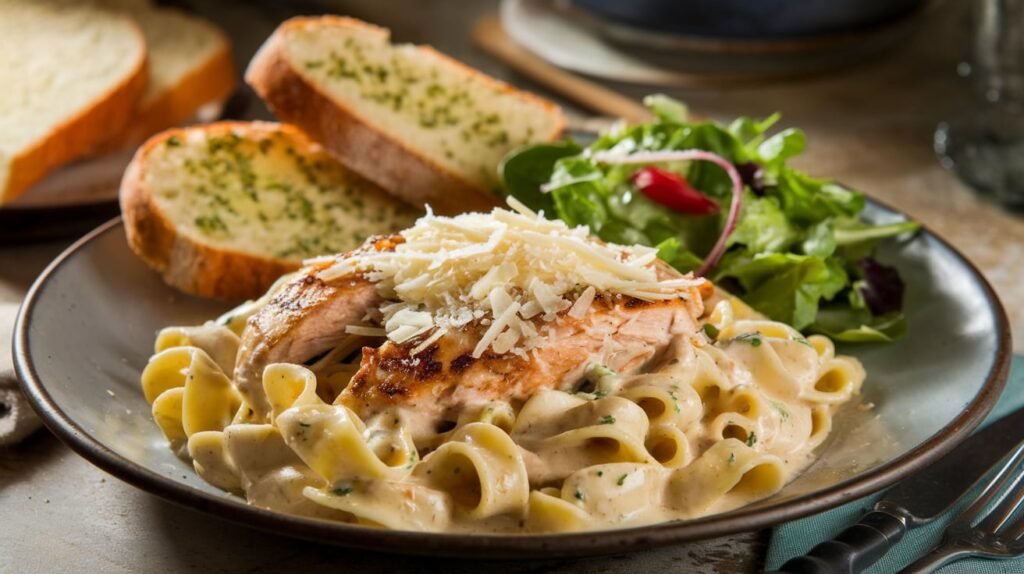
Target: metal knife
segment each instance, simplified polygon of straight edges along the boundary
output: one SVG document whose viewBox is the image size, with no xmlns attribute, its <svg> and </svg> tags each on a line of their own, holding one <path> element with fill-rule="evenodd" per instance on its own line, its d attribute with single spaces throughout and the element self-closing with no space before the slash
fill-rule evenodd
<svg viewBox="0 0 1024 574">
<path fill-rule="evenodd" d="M 1014 447 L 1024 439 L 1024 407 L 978 431 L 937 462 L 890 488 L 865 516 L 831 540 L 818 544 L 805 555 L 788 560 L 775 574 L 855 574 L 867 569 L 899 542 L 908 530 L 928 523 L 944 513 Z"/>
</svg>

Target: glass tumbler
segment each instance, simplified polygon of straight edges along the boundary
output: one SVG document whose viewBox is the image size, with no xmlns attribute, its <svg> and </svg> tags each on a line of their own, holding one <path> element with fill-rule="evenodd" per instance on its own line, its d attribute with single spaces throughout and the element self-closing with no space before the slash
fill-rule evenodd
<svg viewBox="0 0 1024 574">
<path fill-rule="evenodd" d="M 980 193 L 1014 210 L 1024 211 L 1024 0 L 973 0 L 974 22 L 973 62 L 970 69 L 974 96 L 972 104 L 957 116 L 939 124 L 934 137 L 935 149 L 943 166 L 954 171 L 964 182 Z"/>
</svg>

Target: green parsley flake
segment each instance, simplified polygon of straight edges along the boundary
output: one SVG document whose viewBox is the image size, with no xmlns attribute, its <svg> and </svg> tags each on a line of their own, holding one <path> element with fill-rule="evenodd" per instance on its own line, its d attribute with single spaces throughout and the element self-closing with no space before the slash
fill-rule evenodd
<svg viewBox="0 0 1024 574">
<path fill-rule="evenodd" d="M 730 453 L 729 457 L 727 460 L 728 464 L 734 464 L 735 462 L 735 453 Z"/>
<path fill-rule="evenodd" d="M 751 431 L 748 437 L 746 442 L 747 446 L 752 446 L 757 442 L 757 438 L 755 432 Z"/>
<path fill-rule="evenodd" d="M 788 410 L 784 404 L 778 401 L 772 400 L 770 401 L 774 408 L 778 411 L 780 415 L 783 420 L 788 420 L 790 414 Z"/>
<path fill-rule="evenodd" d="M 166 141 L 166 145 L 169 147 L 179 147 L 181 144 L 181 139 L 177 136 L 170 136 Z"/>
<path fill-rule="evenodd" d="M 755 332 L 745 333 L 733 338 L 732 341 L 737 342 L 744 342 L 748 343 L 753 347 L 759 347 L 762 343 L 762 334 L 758 331 L 753 331 Z"/>
<path fill-rule="evenodd" d="M 810 347 L 812 346 L 808 340 L 805 337 L 801 336 L 794 336 L 793 335 L 792 340 L 796 342 L 804 345 Z"/>
<path fill-rule="evenodd" d="M 620 486 L 622 486 L 628 476 L 628 473 L 622 475 L 617 479 L 616 484 Z"/>
<path fill-rule="evenodd" d="M 720 333 L 719 329 L 714 325 L 710 323 L 706 323 L 703 327 L 703 331 L 707 337 L 713 341 L 716 340 Z"/>
<path fill-rule="evenodd" d="M 678 399 L 676 395 L 674 390 L 669 390 L 668 393 L 673 401 L 675 412 L 677 413 L 681 412 L 681 408 L 678 403 Z"/>
<path fill-rule="evenodd" d="M 576 489 L 574 494 L 575 498 L 581 501 L 583 501 L 585 498 L 584 494 L 580 489 Z"/>
<path fill-rule="evenodd" d="M 338 487 L 331 490 L 331 493 L 337 496 L 346 496 L 352 492 L 353 492 L 353 487 L 350 485 L 346 485 Z"/>
<path fill-rule="evenodd" d="M 615 417 L 611 415 L 606 415 L 601 418 L 600 423 L 600 424 L 604 425 L 609 424 L 614 424 L 616 421 Z"/>
</svg>

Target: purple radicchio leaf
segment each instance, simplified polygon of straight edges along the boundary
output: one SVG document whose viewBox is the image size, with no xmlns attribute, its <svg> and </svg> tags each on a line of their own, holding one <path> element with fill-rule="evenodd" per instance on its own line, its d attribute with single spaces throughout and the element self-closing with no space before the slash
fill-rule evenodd
<svg viewBox="0 0 1024 574">
<path fill-rule="evenodd" d="M 764 172 L 758 164 L 752 161 L 749 161 L 745 163 L 736 165 L 737 172 L 739 173 L 744 184 L 749 187 L 757 196 L 763 196 L 765 189 Z"/>
<path fill-rule="evenodd" d="M 857 263 L 863 274 L 864 279 L 858 284 L 859 291 L 866 305 L 872 314 L 877 316 L 890 312 L 899 311 L 902 307 L 905 285 L 898 272 L 895 268 L 883 264 L 871 258 L 863 258 Z"/>
</svg>

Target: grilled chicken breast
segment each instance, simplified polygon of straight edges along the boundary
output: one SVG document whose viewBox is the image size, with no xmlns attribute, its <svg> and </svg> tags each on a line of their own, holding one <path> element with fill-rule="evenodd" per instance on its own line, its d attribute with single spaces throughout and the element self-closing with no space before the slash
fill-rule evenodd
<svg viewBox="0 0 1024 574">
<path fill-rule="evenodd" d="M 700 287 L 690 287 L 677 298 L 652 302 L 617 294 L 598 294 L 582 316 L 574 317 L 564 310 L 551 322 L 537 318 L 533 322 L 543 342 L 525 354 L 510 353 L 498 354 L 489 350 L 477 359 L 472 354 L 487 327 L 476 323 L 445 334 L 428 347 L 413 355 L 421 340 L 420 336 L 403 344 L 387 341 L 378 348 L 363 347 L 360 368 L 335 400 L 365 419 L 395 406 L 416 413 L 413 435 L 425 436 L 452 419 L 465 405 L 477 405 L 497 400 L 521 402 L 543 388 L 568 388 L 583 380 L 589 367 L 602 364 L 623 375 L 637 372 L 666 349 L 676 335 L 694 333 L 704 305 Z M 324 281 L 320 272 L 333 263 L 309 266 L 283 287 L 246 323 L 236 363 L 235 380 L 256 413 L 263 416 L 270 410 L 262 386 L 262 374 L 267 365 L 280 362 L 307 364 L 351 338 L 345 327 L 363 323 L 366 316 L 386 302 L 374 284 L 356 273 Z M 366 249 L 391 250 L 404 240 L 398 235 L 368 243 Z M 658 262 L 659 280 L 681 277 L 674 269 Z M 321 388 L 321 396 L 335 396 Z"/>
<path fill-rule="evenodd" d="M 584 316 L 578 319 L 563 314 L 555 321 L 537 326 L 546 341 L 523 357 L 510 353 L 498 355 L 488 351 L 476 360 L 471 354 L 483 332 L 482 326 L 448 334 L 418 354 L 412 355 L 416 341 L 400 345 L 389 341 L 376 349 L 363 348 L 361 367 L 336 402 L 350 408 L 365 418 L 391 407 L 400 406 L 415 414 L 416 421 L 410 421 L 414 437 L 428 435 L 455 418 L 463 406 L 498 400 L 522 402 L 541 389 L 571 387 L 583 380 L 589 367 L 602 364 L 621 374 L 635 373 L 666 349 L 676 335 L 696 332 L 696 319 L 702 311 L 701 295 L 694 289 L 689 299 L 649 302 L 629 297 L 606 295 L 597 297 Z"/>
<path fill-rule="evenodd" d="M 250 406 L 258 415 L 264 415 L 270 410 L 262 386 L 262 376 L 266 365 L 283 362 L 302 364 L 332 349 L 349 336 L 345 331 L 346 326 L 361 323 L 368 312 L 379 307 L 383 301 L 374 284 L 357 274 L 350 274 L 326 282 L 317 275 L 333 263 L 326 262 L 308 266 L 294 279 L 287 283 L 257 312 L 249 318 L 243 331 L 235 368 L 235 382 L 248 400 Z M 389 250 L 402 241 L 400 236 L 391 236 L 366 244 L 377 250 Z"/>
</svg>

